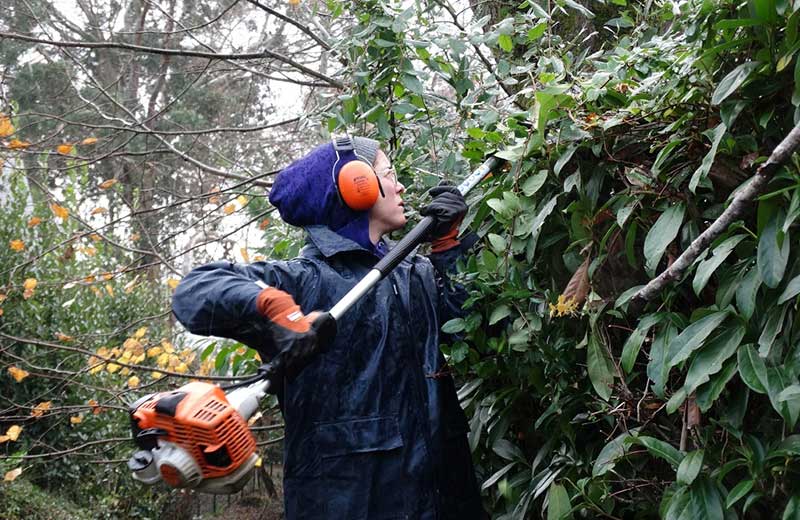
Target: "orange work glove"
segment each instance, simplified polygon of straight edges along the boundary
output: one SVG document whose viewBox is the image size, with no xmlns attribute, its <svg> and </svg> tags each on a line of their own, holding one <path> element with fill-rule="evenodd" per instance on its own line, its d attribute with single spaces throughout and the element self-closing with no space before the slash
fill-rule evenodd
<svg viewBox="0 0 800 520">
<path fill-rule="evenodd" d="M 290 381 L 321 352 L 323 352 L 336 333 L 336 322 L 329 314 L 315 312 L 305 316 L 299 306 L 288 293 L 272 287 L 266 287 L 257 295 L 256 304 L 258 312 L 270 321 L 272 339 L 278 352 L 268 364 L 265 371 L 276 387 L 284 377 Z"/>
<path fill-rule="evenodd" d="M 273 287 L 266 287 L 257 295 L 256 304 L 258 312 L 274 323 L 280 326 L 297 333 L 303 333 L 308 331 L 313 320 L 307 317 L 289 294 L 283 291 Z"/>
</svg>

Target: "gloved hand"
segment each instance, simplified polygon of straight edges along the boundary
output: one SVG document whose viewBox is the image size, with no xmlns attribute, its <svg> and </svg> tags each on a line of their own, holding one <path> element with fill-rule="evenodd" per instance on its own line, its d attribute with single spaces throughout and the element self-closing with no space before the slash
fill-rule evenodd
<svg viewBox="0 0 800 520">
<path fill-rule="evenodd" d="M 256 301 L 258 311 L 269 320 L 272 339 L 278 351 L 277 355 L 271 360 L 266 369 L 269 379 L 277 383 L 282 377 L 292 381 L 301 370 L 311 362 L 317 354 L 323 352 L 336 333 L 336 323 L 329 313 L 312 313 L 305 316 L 290 294 L 275 288 L 269 287 L 262 290 Z"/>
<path fill-rule="evenodd" d="M 433 198 L 432 202 L 421 210 L 420 214 L 424 216 L 431 216 L 435 218 L 435 223 L 427 239 L 432 245 L 432 252 L 436 253 L 448 250 L 460 244 L 456 238 L 459 226 L 468 209 L 464 196 L 454 186 L 440 185 L 431 189 L 429 193 Z"/>
</svg>

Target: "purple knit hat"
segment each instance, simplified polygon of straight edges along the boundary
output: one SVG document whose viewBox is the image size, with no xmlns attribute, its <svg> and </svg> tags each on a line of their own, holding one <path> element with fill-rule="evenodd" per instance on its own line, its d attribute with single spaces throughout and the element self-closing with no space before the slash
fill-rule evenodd
<svg viewBox="0 0 800 520">
<path fill-rule="evenodd" d="M 338 179 L 339 171 L 346 163 L 359 158 L 373 165 L 379 148 L 379 143 L 372 139 L 360 137 L 352 137 L 354 151 L 339 152 L 339 163 L 332 143 L 327 143 L 317 147 L 304 157 L 295 161 L 281 171 L 276 178 L 269 194 L 269 202 L 278 209 L 282 219 L 289 224 L 300 227 L 315 225 L 324 225 L 344 237 L 352 240 L 368 250 L 375 250 L 369 236 L 368 211 L 358 211 L 350 209 L 340 199 L 331 173 Z"/>
</svg>

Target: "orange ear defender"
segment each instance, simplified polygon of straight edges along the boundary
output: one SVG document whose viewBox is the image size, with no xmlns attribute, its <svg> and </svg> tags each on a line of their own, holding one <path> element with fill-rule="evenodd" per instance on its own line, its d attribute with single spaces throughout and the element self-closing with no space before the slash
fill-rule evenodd
<svg viewBox="0 0 800 520">
<path fill-rule="evenodd" d="M 355 153 L 352 141 L 349 135 L 332 138 L 333 145 L 337 155 L 337 160 L 332 169 L 332 177 L 341 202 L 348 207 L 356 211 L 365 211 L 371 208 L 377 200 L 379 195 L 384 196 L 383 190 L 377 175 L 371 166 L 365 161 L 360 159 Z M 357 158 L 346 163 L 341 167 L 337 177 L 335 168 L 339 163 L 348 159 L 347 154 L 351 154 Z"/>
<path fill-rule="evenodd" d="M 373 170 L 366 162 L 359 160 L 355 160 L 349 162 L 342 167 L 339 173 L 338 180 L 338 186 L 339 192 L 344 203 L 349 207 L 357 211 L 362 211 L 370 209 L 377 201 L 380 189 L 380 185 L 379 180 Z"/>
</svg>

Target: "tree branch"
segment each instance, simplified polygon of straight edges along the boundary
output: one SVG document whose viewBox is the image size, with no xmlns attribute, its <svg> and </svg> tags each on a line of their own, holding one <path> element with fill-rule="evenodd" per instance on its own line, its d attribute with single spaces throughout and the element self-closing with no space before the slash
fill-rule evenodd
<svg viewBox="0 0 800 520">
<path fill-rule="evenodd" d="M 90 350 L 78 347 L 73 347 L 32 338 L 24 338 L 0 332 L 0 338 L 4 338 L 8 340 L 24 344 L 28 344 L 51 348 L 52 349 L 77 353 L 100 360 L 95 366 L 108 363 L 112 363 L 131 370 L 139 370 L 149 372 L 157 371 L 166 376 L 188 379 L 195 379 L 213 381 L 233 381 L 240 380 L 250 376 L 239 376 L 235 377 L 203 375 L 187 373 L 181 373 L 164 369 L 160 367 L 149 366 L 127 363 L 112 357 L 102 356 L 97 353 Z"/>
<path fill-rule="evenodd" d="M 331 51 L 331 46 L 314 33 L 308 26 L 302 24 L 298 21 L 283 14 L 267 6 L 256 0 L 247 0 L 248 2 L 269 14 L 270 14 L 294 26 L 310 37 L 323 48 L 328 51 Z"/>
<path fill-rule="evenodd" d="M 645 303 L 653 299 L 671 282 L 681 279 L 687 270 L 707 247 L 714 241 L 742 214 L 747 204 L 753 200 L 764 190 L 776 171 L 791 158 L 792 154 L 800 144 L 800 123 L 778 144 L 768 159 L 759 167 L 756 173 L 738 192 L 730 204 L 720 216 L 699 236 L 692 243 L 677 259 L 673 264 L 636 293 L 631 300 L 631 308 L 635 310 L 641 309 Z"/>
<path fill-rule="evenodd" d="M 270 58 L 288 65 L 335 88 L 345 89 L 345 85 L 339 81 L 318 72 L 284 55 L 267 50 L 251 53 L 218 53 L 206 52 L 188 49 L 173 49 L 161 48 L 117 42 L 91 42 L 69 41 L 56 41 L 10 32 L 0 31 L 0 41 L 7 39 L 37 43 L 64 48 L 109 49 L 118 49 L 170 56 L 195 57 L 217 60 L 245 60 Z"/>
</svg>

